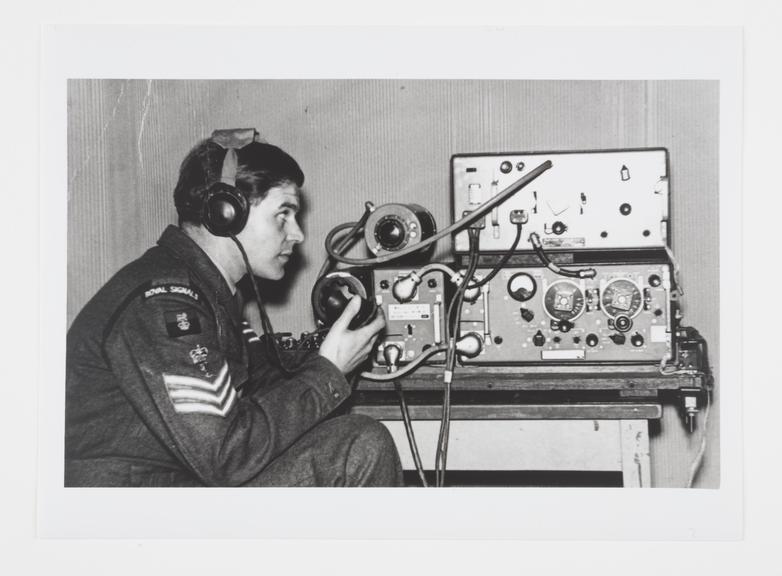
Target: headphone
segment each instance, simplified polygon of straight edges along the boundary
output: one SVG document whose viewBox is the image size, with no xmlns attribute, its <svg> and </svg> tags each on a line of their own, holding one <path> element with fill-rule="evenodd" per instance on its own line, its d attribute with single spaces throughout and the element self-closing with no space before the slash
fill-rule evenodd
<svg viewBox="0 0 782 576">
<path fill-rule="evenodd" d="M 237 151 L 254 142 L 263 142 L 254 128 L 243 129 L 215 130 L 209 140 L 226 149 L 219 181 L 211 183 L 202 196 L 200 216 L 202 224 L 215 236 L 228 237 L 237 235 L 242 231 L 248 220 L 250 206 L 245 194 L 236 188 L 236 178 L 238 170 L 238 160 Z"/>
</svg>

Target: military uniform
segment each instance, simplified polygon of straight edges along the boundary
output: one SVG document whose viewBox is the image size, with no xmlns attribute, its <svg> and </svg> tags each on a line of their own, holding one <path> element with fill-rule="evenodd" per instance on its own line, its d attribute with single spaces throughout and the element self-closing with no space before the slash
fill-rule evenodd
<svg viewBox="0 0 782 576">
<path fill-rule="evenodd" d="M 197 486 L 397 484 L 401 481 L 400 462 L 392 441 L 381 425 L 368 419 L 342 416 L 316 426 L 351 394 L 349 385 L 342 373 L 328 360 L 312 352 L 293 376 L 288 377 L 251 350 L 258 338 L 242 320 L 239 306 L 219 270 L 199 246 L 177 227 L 169 226 L 155 246 L 115 275 L 85 306 L 67 334 L 65 486 Z"/>
</svg>

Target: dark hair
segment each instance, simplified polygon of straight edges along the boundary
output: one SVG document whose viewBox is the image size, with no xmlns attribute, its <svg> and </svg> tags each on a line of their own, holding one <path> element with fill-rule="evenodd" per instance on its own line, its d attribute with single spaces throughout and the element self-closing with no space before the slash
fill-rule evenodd
<svg viewBox="0 0 782 576">
<path fill-rule="evenodd" d="M 236 188 L 244 194 L 250 204 L 256 204 L 263 199 L 271 188 L 287 184 L 292 184 L 300 188 L 304 181 L 304 175 L 296 160 L 280 148 L 267 143 L 253 142 L 237 150 L 238 168 L 236 176 Z M 196 145 L 188 154 L 180 166 L 179 178 L 174 191 L 174 202 L 178 212 L 180 225 L 186 222 L 200 224 L 200 217 L 203 195 L 212 184 L 220 180 L 223 163 L 227 150 L 208 138 Z"/>
</svg>

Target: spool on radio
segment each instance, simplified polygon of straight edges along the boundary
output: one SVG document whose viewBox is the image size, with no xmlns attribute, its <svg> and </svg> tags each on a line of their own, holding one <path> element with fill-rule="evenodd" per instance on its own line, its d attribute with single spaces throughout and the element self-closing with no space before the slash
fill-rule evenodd
<svg viewBox="0 0 782 576">
<path fill-rule="evenodd" d="M 428 210 L 416 204 L 400 204 L 392 203 L 379 206 L 372 212 L 367 221 L 364 230 L 364 236 L 367 247 L 374 255 L 381 255 L 395 252 L 418 244 L 434 235 L 436 231 L 436 226 L 434 218 Z M 419 253 L 418 257 L 422 258 L 427 255 Z M 424 252 L 430 253 L 433 246 Z"/>
</svg>

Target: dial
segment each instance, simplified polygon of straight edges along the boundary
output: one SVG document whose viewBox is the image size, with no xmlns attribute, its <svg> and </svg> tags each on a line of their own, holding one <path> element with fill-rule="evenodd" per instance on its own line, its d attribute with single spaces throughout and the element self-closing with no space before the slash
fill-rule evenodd
<svg viewBox="0 0 782 576">
<path fill-rule="evenodd" d="M 528 301 L 535 295 L 537 288 L 536 280 L 528 273 L 521 272 L 513 275 L 509 280 L 507 286 L 507 290 L 511 297 L 518 301 Z"/>
<path fill-rule="evenodd" d="M 395 215 L 389 215 L 379 220 L 375 228 L 375 238 L 379 246 L 383 249 L 389 251 L 393 251 L 401 249 L 407 242 L 407 232 L 405 224 Z"/>
<path fill-rule="evenodd" d="M 627 279 L 620 278 L 609 281 L 602 292 L 601 298 L 602 308 L 609 317 L 614 318 L 621 315 L 631 318 L 637 315 L 641 310 L 643 301 L 642 292 L 635 283 Z"/>
<path fill-rule="evenodd" d="M 563 321 L 571 321 L 577 318 L 583 313 L 585 303 L 584 294 L 580 287 L 574 282 L 569 280 L 559 280 L 552 283 L 547 289 L 543 301 L 545 311 L 549 316 L 555 320 Z"/>
</svg>

